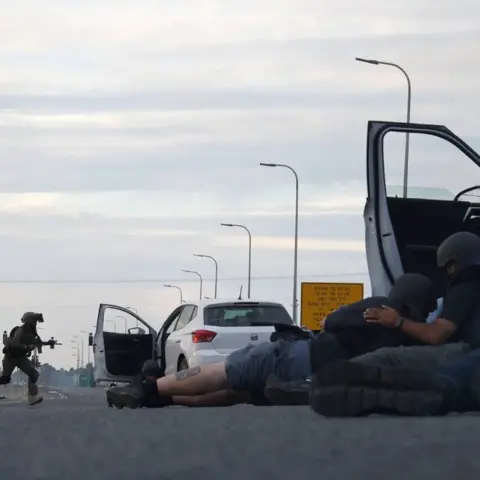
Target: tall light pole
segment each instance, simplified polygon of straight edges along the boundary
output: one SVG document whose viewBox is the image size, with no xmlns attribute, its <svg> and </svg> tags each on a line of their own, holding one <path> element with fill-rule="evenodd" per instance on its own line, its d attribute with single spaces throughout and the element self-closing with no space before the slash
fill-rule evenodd
<svg viewBox="0 0 480 480">
<path fill-rule="evenodd" d="M 126 334 L 127 332 L 127 321 L 126 317 L 121 315 L 117 315 L 116 318 L 120 318 L 124 320 L 124 328 Z"/>
<path fill-rule="evenodd" d="M 367 59 L 356 57 L 355 61 L 357 61 L 374 65 L 383 65 L 393 67 L 401 71 L 405 77 L 407 82 L 407 123 L 410 123 L 411 111 L 411 81 L 409 76 L 406 70 L 399 65 L 394 63 L 382 61 L 371 59 Z M 404 171 L 403 188 L 403 197 L 407 199 L 408 189 L 408 179 L 409 157 L 409 132 L 406 132 L 405 149 Z"/>
<path fill-rule="evenodd" d="M 252 242 L 252 238 L 250 230 L 245 226 L 240 224 L 225 223 L 221 223 L 221 226 L 230 227 L 242 228 L 243 229 L 247 232 L 249 241 L 248 242 L 248 280 L 247 295 L 248 299 L 250 299 L 251 289 L 251 264 Z"/>
<path fill-rule="evenodd" d="M 298 269 L 298 229 L 299 207 L 299 182 L 297 173 L 291 166 L 283 164 L 269 163 L 260 163 L 261 166 L 270 167 L 277 168 L 275 167 L 285 168 L 289 170 L 294 174 L 295 180 L 295 216 L 294 239 L 294 254 L 293 277 L 293 319 L 294 323 L 297 323 L 297 308 L 298 304 L 297 297 Z"/>
<path fill-rule="evenodd" d="M 186 273 L 190 273 L 194 274 L 198 276 L 200 281 L 200 297 L 199 295 L 200 300 L 202 299 L 203 285 L 203 279 L 200 273 L 197 273 L 199 272 L 183 269 L 181 271 Z"/>
<path fill-rule="evenodd" d="M 176 285 L 164 284 L 164 287 L 169 288 L 177 289 L 179 291 L 180 297 L 180 302 L 182 305 L 183 301 L 183 298 L 182 289 Z"/>
<path fill-rule="evenodd" d="M 105 322 L 108 322 L 112 324 L 114 329 L 115 334 L 117 331 L 116 327 L 117 327 L 115 322 L 112 320 L 105 320 Z"/>
<path fill-rule="evenodd" d="M 90 347 L 88 347 L 87 350 L 87 363 L 90 363 Z M 85 334 L 88 338 L 89 332 L 85 331 L 86 330 L 81 330 L 81 333 Z"/>
<path fill-rule="evenodd" d="M 84 340 L 82 336 L 76 335 L 73 337 L 79 340 L 80 340 L 81 344 L 81 357 L 80 355 L 81 361 L 81 368 L 83 368 L 84 362 Z"/>
<path fill-rule="evenodd" d="M 127 306 L 126 308 L 132 311 L 138 316 L 138 311 L 135 307 Z M 140 326 L 138 324 L 138 319 L 136 319 L 136 327 Z"/>
<path fill-rule="evenodd" d="M 71 339 L 71 343 L 75 346 L 73 347 L 76 348 L 77 360 L 77 371 L 79 368 L 80 357 L 79 346 L 78 341 L 72 340 Z"/>
<path fill-rule="evenodd" d="M 209 259 L 213 261 L 215 265 L 215 272 L 214 291 L 214 297 L 216 300 L 217 296 L 218 276 L 218 264 L 217 260 L 213 257 L 208 255 L 198 254 L 194 254 L 194 256 L 201 258 L 205 258 Z"/>
</svg>

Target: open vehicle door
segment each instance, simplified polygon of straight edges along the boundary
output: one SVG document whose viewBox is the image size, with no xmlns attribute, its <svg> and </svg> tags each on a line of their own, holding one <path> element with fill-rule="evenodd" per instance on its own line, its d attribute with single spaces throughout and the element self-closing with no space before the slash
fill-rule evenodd
<svg viewBox="0 0 480 480">
<path fill-rule="evenodd" d="M 396 278 L 404 273 L 421 273 L 434 280 L 438 296 L 443 295 L 446 279 L 436 266 L 436 251 L 441 242 L 450 235 L 459 231 L 467 231 L 480 234 L 480 169 L 480 156 L 467 144 L 444 126 L 422 124 L 370 121 L 368 125 L 367 150 L 367 172 L 368 194 L 364 215 L 367 259 L 373 295 L 387 295 Z M 449 156 L 460 157 L 448 170 L 438 162 L 438 166 L 432 165 L 431 176 L 444 172 L 443 182 L 456 185 L 452 188 L 451 198 L 426 198 L 426 194 L 421 193 L 422 188 L 409 187 L 406 198 L 389 193 L 385 175 L 386 165 L 384 150 L 385 137 L 392 132 L 409 133 L 410 137 L 415 137 L 428 140 L 427 136 L 442 145 L 438 151 L 442 154 L 447 150 Z M 465 184 L 459 187 L 458 178 L 462 170 L 470 169 L 468 174 L 462 177 Z M 477 189 L 476 196 L 467 194 Z M 425 149 L 425 155 L 432 154 Z"/>
<path fill-rule="evenodd" d="M 115 305 L 105 304 L 100 304 L 98 313 L 96 329 L 93 341 L 94 361 L 95 359 L 94 374 L 96 381 L 127 382 L 131 381 L 135 375 L 139 374 L 145 361 L 156 358 L 156 343 L 157 333 L 152 327 L 136 314 L 127 308 Z M 113 310 L 114 317 L 120 315 L 133 317 L 143 327 L 130 328 L 127 333 L 109 332 L 104 330 L 107 312 Z"/>
</svg>

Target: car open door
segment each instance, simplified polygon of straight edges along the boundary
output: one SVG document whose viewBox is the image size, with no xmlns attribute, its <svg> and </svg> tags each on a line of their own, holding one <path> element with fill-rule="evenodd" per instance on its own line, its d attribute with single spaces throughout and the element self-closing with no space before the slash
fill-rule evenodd
<svg viewBox="0 0 480 480">
<path fill-rule="evenodd" d="M 155 343 L 157 333 L 150 325 L 130 309 L 116 305 L 100 304 L 97 319 L 96 329 L 93 341 L 94 361 L 95 359 L 94 372 L 95 381 L 128 382 L 132 380 L 134 376 L 140 373 L 144 362 L 147 360 L 156 358 Z M 106 313 L 112 309 L 116 314 L 129 315 L 146 328 L 132 328 L 126 333 L 104 331 Z"/>
<path fill-rule="evenodd" d="M 370 121 L 368 125 L 367 148 L 367 172 L 368 194 L 364 214 L 367 260 L 373 295 L 386 295 L 397 277 L 404 273 L 416 272 L 424 274 L 434 280 L 438 296 L 443 294 L 446 279 L 436 266 L 436 250 L 440 243 L 450 235 L 458 231 L 470 231 L 480 235 L 480 202 L 463 197 L 466 191 L 453 192 L 452 199 L 440 199 L 418 198 L 423 196 L 407 192 L 407 197 L 388 195 L 385 171 L 384 144 L 385 136 L 391 132 L 410 133 L 408 135 L 437 137 L 437 142 L 459 154 L 472 170 L 472 178 L 465 179 L 473 185 L 470 190 L 475 189 L 480 179 L 480 156 L 465 142 L 444 126 L 423 124 L 413 124 L 393 122 Z M 445 180 L 457 173 L 454 166 L 450 171 L 445 171 Z"/>
</svg>

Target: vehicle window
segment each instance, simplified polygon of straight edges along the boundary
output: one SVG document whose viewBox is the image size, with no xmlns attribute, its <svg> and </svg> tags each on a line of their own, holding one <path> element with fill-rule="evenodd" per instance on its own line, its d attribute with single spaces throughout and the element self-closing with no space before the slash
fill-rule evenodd
<svg viewBox="0 0 480 480">
<path fill-rule="evenodd" d="M 192 313 L 194 312 L 195 306 L 191 305 L 186 305 L 183 309 L 181 313 L 178 321 L 175 327 L 176 331 L 181 329 L 185 327 L 190 321 L 192 318 Z"/>
<path fill-rule="evenodd" d="M 166 333 L 168 334 L 172 333 L 175 329 L 176 325 L 178 322 L 179 317 L 178 315 L 174 321 L 173 319 L 173 321 L 167 329 Z"/>
<path fill-rule="evenodd" d="M 416 133 L 410 133 L 410 141 L 408 169 L 408 198 L 443 200 L 452 200 L 457 193 L 469 187 L 480 184 L 480 167 L 453 145 L 445 140 L 434 136 Z M 387 197 L 403 197 L 403 182 L 405 151 L 405 134 L 397 132 L 388 132 L 384 140 L 384 154 L 385 174 L 387 189 Z M 480 189 L 468 193 L 461 197 L 461 200 L 473 203 L 480 203 Z M 479 145 L 472 142 L 471 146 L 478 149 Z M 448 174 L 448 172 L 455 172 L 455 174 Z"/>
<path fill-rule="evenodd" d="M 230 305 L 216 305 L 205 307 L 204 312 L 204 324 L 209 326 L 228 327 L 257 326 L 266 326 L 274 324 L 293 324 L 292 318 L 283 306 L 269 305 L 264 305 L 260 304 L 256 305 Z"/>
</svg>

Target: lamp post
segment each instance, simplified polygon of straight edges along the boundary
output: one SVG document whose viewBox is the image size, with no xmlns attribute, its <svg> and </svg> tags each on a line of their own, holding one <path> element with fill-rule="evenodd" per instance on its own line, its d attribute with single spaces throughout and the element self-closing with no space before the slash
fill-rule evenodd
<svg viewBox="0 0 480 480">
<path fill-rule="evenodd" d="M 395 68 L 403 73 L 407 82 L 407 111 L 406 115 L 407 119 L 407 123 L 410 123 L 411 111 L 411 81 L 409 76 L 405 69 L 399 65 L 394 63 L 383 61 L 376 60 L 372 59 L 368 59 L 357 57 L 356 56 L 355 60 L 363 63 L 367 63 L 373 65 L 382 65 L 389 66 Z M 403 188 L 403 197 L 407 199 L 408 193 L 408 179 L 409 157 L 409 132 L 406 132 L 405 147 L 404 171 Z"/>
<path fill-rule="evenodd" d="M 78 370 L 79 368 L 80 356 L 79 349 L 79 345 L 77 341 L 73 340 L 71 340 L 71 342 L 74 346 L 75 349 L 76 347 L 77 363 L 76 369 Z"/>
<path fill-rule="evenodd" d="M 240 224 L 226 223 L 221 223 L 221 226 L 228 227 L 241 228 L 245 230 L 247 232 L 248 236 L 248 280 L 247 293 L 248 299 L 250 299 L 251 289 L 251 264 L 252 242 L 252 238 L 250 230 L 245 226 Z"/>
<path fill-rule="evenodd" d="M 200 297 L 199 295 L 200 300 L 202 299 L 203 285 L 203 279 L 200 273 L 190 270 L 182 269 L 181 271 L 186 273 L 190 273 L 194 274 L 198 276 L 200 281 Z"/>
<path fill-rule="evenodd" d="M 209 259 L 213 261 L 215 265 L 215 271 L 214 290 L 214 297 L 216 300 L 217 296 L 218 276 L 218 264 L 217 260 L 213 257 L 208 255 L 200 254 L 194 254 L 194 256 L 201 258 L 205 258 Z"/>
<path fill-rule="evenodd" d="M 135 307 L 127 306 L 126 308 L 132 311 L 138 316 L 138 311 Z M 138 324 L 138 319 L 136 319 L 136 327 L 140 326 Z"/>
<path fill-rule="evenodd" d="M 124 330 L 126 334 L 127 332 L 127 321 L 126 317 L 121 315 L 117 315 L 116 318 L 120 318 L 124 320 Z"/>
<path fill-rule="evenodd" d="M 180 302 L 182 305 L 183 301 L 183 298 L 182 289 L 176 285 L 164 284 L 164 287 L 169 288 L 177 289 L 179 291 L 180 297 Z"/>
<path fill-rule="evenodd" d="M 81 344 L 81 357 L 80 355 L 81 368 L 83 368 L 84 362 L 84 341 L 82 336 L 76 335 L 73 337 L 79 340 L 80 340 Z"/>
<path fill-rule="evenodd" d="M 87 348 L 87 363 L 90 363 L 90 348 Z M 89 332 L 85 331 L 86 330 L 81 330 L 81 333 L 85 334 L 88 338 Z"/>
<path fill-rule="evenodd" d="M 297 299 L 298 267 L 298 230 L 299 208 L 299 182 L 297 173 L 291 166 L 283 164 L 269 163 L 260 163 L 261 166 L 276 168 L 276 167 L 285 168 L 291 171 L 295 178 L 295 216 L 294 239 L 294 251 L 293 274 L 293 319 L 294 323 L 297 323 L 297 307 L 298 303 Z"/>
<path fill-rule="evenodd" d="M 115 334 L 117 331 L 116 327 L 116 323 L 112 320 L 105 320 L 105 322 L 108 322 L 112 324 L 114 329 Z"/>
</svg>

